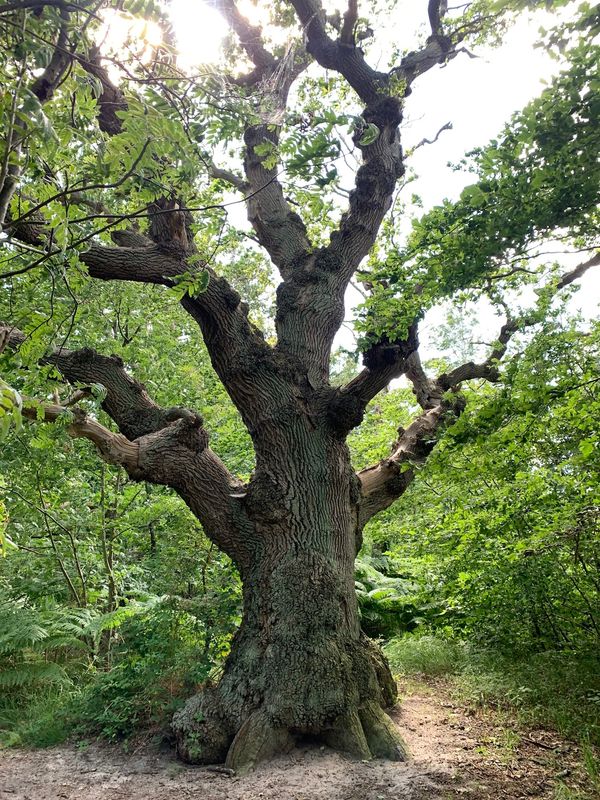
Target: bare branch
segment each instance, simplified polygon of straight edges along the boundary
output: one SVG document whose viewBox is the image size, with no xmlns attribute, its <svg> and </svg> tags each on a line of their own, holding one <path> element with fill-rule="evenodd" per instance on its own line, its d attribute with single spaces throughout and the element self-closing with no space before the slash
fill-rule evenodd
<svg viewBox="0 0 600 800">
<path fill-rule="evenodd" d="M 252 26 L 248 21 L 239 11 L 234 0 L 211 0 L 214 7 L 221 12 L 238 37 L 241 45 L 253 63 L 261 73 L 272 70 L 276 64 L 276 59 L 264 46 L 262 39 L 262 29 L 256 26 Z"/>
<path fill-rule="evenodd" d="M 436 143 L 442 133 L 447 130 L 452 130 L 453 126 L 450 121 L 440 127 L 433 139 L 424 138 L 417 144 L 413 147 L 413 152 L 423 146 L 428 144 L 432 144 Z"/>
<path fill-rule="evenodd" d="M 428 13 L 431 30 L 433 36 L 441 34 L 442 30 L 441 22 L 447 10 L 447 0 L 429 0 L 428 5 Z"/>
<path fill-rule="evenodd" d="M 100 52 L 99 48 L 93 48 L 87 57 L 78 59 L 84 69 L 101 82 L 102 92 L 97 99 L 98 107 L 98 123 L 101 130 L 111 135 L 119 133 L 122 129 L 122 119 L 118 116 L 118 112 L 127 111 L 127 103 L 121 90 L 113 84 L 108 75 L 106 68 L 102 65 Z"/>
<path fill-rule="evenodd" d="M 115 421 L 123 435 L 132 440 L 148 433 L 162 429 L 176 417 L 177 412 L 182 416 L 193 413 L 182 409 L 165 409 L 156 404 L 148 395 L 144 386 L 129 375 L 122 360 L 117 356 L 104 356 L 89 348 L 78 350 L 70 350 L 62 348 L 49 353 L 42 359 L 42 363 L 54 365 L 65 379 L 74 385 L 92 386 L 97 383 L 105 388 L 106 396 L 101 405 L 104 411 Z M 26 335 L 17 329 L 0 323 L 0 332 L 7 340 L 7 345 L 12 349 L 18 349 L 26 340 Z"/>
<path fill-rule="evenodd" d="M 52 404 L 45 405 L 35 404 L 30 401 L 25 403 L 22 412 L 23 416 L 32 420 L 40 420 L 48 422 L 55 422 L 68 414 L 72 416 L 72 420 L 69 424 L 68 429 L 69 434 L 75 438 L 79 437 L 88 439 L 96 446 L 105 461 L 112 464 L 123 466 L 130 475 L 139 474 L 139 443 L 130 441 L 120 433 L 115 433 L 85 414 L 81 408 L 70 409 L 65 406 Z"/>
<path fill-rule="evenodd" d="M 69 414 L 68 432 L 72 437 L 86 438 L 94 444 L 105 461 L 123 467 L 131 479 L 166 485 L 176 490 L 200 521 L 209 537 L 241 566 L 245 564 L 250 526 L 243 528 L 243 517 L 233 497 L 241 491 L 241 483 L 233 478 L 218 457 L 208 446 L 208 435 L 202 427 L 200 418 L 175 420 L 160 430 L 140 437 L 132 441 L 121 434 L 113 432 L 78 408 L 69 409 L 61 405 L 48 404 L 44 405 L 29 402 L 24 404 L 23 415 L 30 420 L 39 420 L 42 413 L 44 422 L 55 422 Z"/>
<path fill-rule="evenodd" d="M 248 125 L 245 131 L 244 140 L 246 146 L 244 164 L 246 181 L 233 173 L 210 164 L 209 171 L 213 178 L 225 181 L 244 193 L 248 212 L 248 218 L 256 233 L 259 242 L 267 251 L 273 262 L 283 274 L 287 274 L 291 264 L 311 248 L 303 222 L 288 204 L 279 181 L 277 163 L 271 163 L 279 142 L 278 127 L 271 118 L 263 123 Z M 260 85 L 262 91 L 268 91 L 270 98 L 280 110 L 285 108 L 290 87 L 295 79 L 306 67 L 308 62 L 305 57 L 298 58 L 293 48 L 280 59 L 275 58 L 264 46 L 261 27 L 253 26 L 239 11 L 234 0 L 213 0 L 213 5 L 221 12 L 240 41 L 241 45 L 255 66 L 254 72 L 239 79 L 232 79 L 236 83 L 255 88 Z M 266 155 L 263 151 L 265 147 L 272 152 Z"/>
<path fill-rule="evenodd" d="M 124 280 L 170 286 L 173 285 L 173 278 L 185 272 L 187 268 L 184 261 L 167 254 L 156 244 L 140 247 L 122 247 L 112 248 L 94 244 L 89 249 L 80 255 L 80 259 L 88 268 L 90 276 L 103 280 Z"/>
<path fill-rule="evenodd" d="M 412 422 L 406 430 L 399 429 L 399 438 L 393 447 L 391 456 L 375 465 L 362 470 L 357 474 L 361 485 L 362 499 L 359 512 L 359 524 L 361 528 L 373 516 L 389 506 L 404 493 L 414 478 L 414 467 L 424 463 L 436 443 L 436 434 L 448 410 L 441 404 L 424 413 Z"/>
<path fill-rule="evenodd" d="M 161 408 L 149 397 L 143 385 L 130 376 L 117 356 L 103 356 L 90 349 L 74 351 L 60 349 L 45 357 L 43 363 L 54 364 L 66 380 L 75 383 L 101 384 L 107 391 L 101 406 L 118 425 L 120 433 L 111 431 L 74 404 L 90 394 L 84 390 L 76 391 L 66 404 L 42 404 L 29 401 L 24 403 L 23 414 L 27 419 L 54 422 L 68 415 L 70 436 L 85 438 L 93 442 L 106 462 L 123 466 L 131 478 L 165 485 L 175 489 L 200 520 L 210 538 L 241 564 L 246 552 L 246 542 L 252 534 L 235 499 L 243 488 L 208 445 L 208 435 L 199 414 L 183 408 Z M 0 341 L 17 348 L 27 337 L 14 328 L 0 326 Z"/>
<path fill-rule="evenodd" d="M 328 36 L 325 25 L 325 15 L 320 0 L 291 0 L 305 31 L 307 39 L 307 50 L 323 68 L 335 70 L 343 75 L 365 104 L 374 103 L 388 85 L 389 77 L 384 73 L 379 72 L 368 65 L 360 48 L 355 47 L 352 42 L 340 39 L 336 41 Z"/>
<path fill-rule="evenodd" d="M 423 367 L 418 351 L 414 351 L 407 360 L 405 373 L 410 382 L 413 384 L 413 389 L 418 403 L 423 409 L 428 410 L 436 407 L 440 404 L 443 391 L 436 381 L 428 377 Z"/>
<path fill-rule="evenodd" d="M 232 186 L 245 194 L 251 192 L 249 185 L 245 180 L 229 170 L 219 167 L 212 163 L 209 163 L 209 171 L 212 178 L 223 181 L 230 184 Z"/>
<path fill-rule="evenodd" d="M 292 268 L 310 249 L 310 243 L 304 223 L 298 214 L 292 210 L 284 195 L 282 187 L 277 177 L 277 164 L 268 165 L 265 155 L 260 153 L 260 148 L 266 145 L 276 151 L 279 136 L 278 131 L 272 126 L 266 124 L 250 126 L 245 132 L 244 139 L 246 147 L 244 166 L 248 185 L 251 190 L 247 198 L 248 219 L 256 232 L 260 243 L 268 252 L 273 262 L 284 276 L 289 275 Z"/>
<path fill-rule="evenodd" d="M 331 425 L 339 432 L 345 434 L 360 423 L 365 409 L 369 402 L 394 379 L 407 372 L 409 362 L 416 353 L 418 346 L 417 324 L 415 323 L 410 327 L 406 340 L 392 343 L 380 343 L 363 355 L 365 369 L 356 377 L 346 385 L 334 391 L 329 405 L 328 412 Z"/>
<path fill-rule="evenodd" d="M 556 288 L 559 290 L 565 287 L 581 277 L 592 267 L 600 265 L 600 251 L 595 253 L 592 257 L 564 275 L 559 281 Z"/>
<path fill-rule="evenodd" d="M 257 416 L 265 412 L 258 408 L 270 401 L 250 390 L 256 362 L 260 362 L 273 378 L 275 371 L 274 353 L 262 334 L 248 319 L 248 307 L 226 281 L 208 268 L 209 282 L 206 290 L 194 297 L 184 296 L 180 304 L 198 322 L 213 365 L 224 385 L 230 386 L 233 373 L 238 377 L 230 388 L 232 398 L 245 420 L 252 428 Z M 126 280 L 170 286 L 176 276 L 196 268 L 187 265 L 185 259 L 172 257 L 157 245 L 140 248 L 109 248 L 95 245 L 80 257 L 88 267 L 90 276 L 104 280 Z"/>
<path fill-rule="evenodd" d="M 358 0 L 348 0 L 348 7 L 343 17 L 343 22 L 342 29 L 340 33 L 340 42 L 352 46 L 355 44 L 354 33 L 355 28 L 358 18 Z"/>
</svg>

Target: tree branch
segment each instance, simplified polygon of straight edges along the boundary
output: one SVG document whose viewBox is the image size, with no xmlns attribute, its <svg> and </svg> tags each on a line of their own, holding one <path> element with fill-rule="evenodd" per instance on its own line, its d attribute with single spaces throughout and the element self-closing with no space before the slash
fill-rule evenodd
<svg viewBox="0 0 600 800">
<path fill-rule="evenodd" d="M 94 47 L 86 58 L 80 57 L 79 62 L 85 70 L 99 81 L 102 87 L 102 92 L 97 99 L 98 111 L 98 123 L 101 130 L 112 136 L 122 131 L 122 120 L 117 114 L 128 109 L 127 103 L 121 90 L 113 84 L 108 75 L 106 68 L 102 65 L 99 47 Z"/>
<path fill-rule="evenodd" d="M 276 59 L 264 46 L 262 39 L 262 29 L 257 26 L 252 26 L 248 21 L 239 11 L 233 0 L 212 0 L 212 4 L 224 17 L 239 39 L 241 45 L 254 65 L 262 72 L 272 71 L 276 64 Z"/>
<path fill-rule="evenodd" d="M 52 97 L 72 59 L 70 52 L 65 48 L 68 38 L 69 14 L 65 5 L 61 10 L 61 22 L 51 59 L 41 74 L 34 81 L 30 88 L 31 92 L 36 96 L 40 103 L 44 103 Z M 20 157 L 22 148 L 22 144 L 27 132 L 27 124 L 22 118 L 17 122 L 13 113 L 13 119 L 8 132 L 8 139 L 6 143 L 6 156 L 8 169 L 2 173 L 2 182 L 0 186 L 0 230 L 3 229 L 11 200 L 17 188 L 21 173 Z M 14 100 L 13 112 L 15 111 L 18 100 L 18 90 Z M 5 9 L 11 10 L 10 5 L 0 7 L 0 14 Z M 12 150 L 13 155 L 12 164 L 8 161 Z"/>
<path fill-rule="evenodd" d="M 278 368 L 272 348 L 267 344 L 261 331 L 248 320 L 248 307 L 226 280 L 207 268 L 209 282 L 206 290 L 193 297 L 185 295 L 180 304 L 199 324 L 213 366 L 249 428 L 253 429 L 257 419 L 265 413 L 265 404 L 272 402 L 268 394 L 257 393 L 255 386 L 257 363 L 264 372 L 263 379 L 266 383 L 277 379 Z M 194 271 L 194 266 L 188 266 L 183 258 L 175 258 L 156 245 L 140 248 L 108 248 L 95 245 L 80 258 L 88 266 L 90 276 L 104 280 L 125 280 L 154 283 L 168 286 L 173 284 L 173 278 L 187 271 Z"/>
<path fill-rule="evenodd" d="M 405 373 L 410 382 L 413 384 L 413 388 L 417 401 L 422 408 L 426 410 L 432 409 L 440 404 L 443 391 L 436 380 L 430 378 L 426 373 L 422 365 L 418 351 L 414 351 L 407 360 Z"/>
<path fill-rule="evenodd" d="M 25 403 L 22 414 L 30 420 L 39 420 L 41 411 L 45 422 L 55 422 L 68 413 L 72 418 L 67 428 L 69 434 L 75 438 L 86 438 L 94 444 L 105 461 L 123 467 L 133 480 L 165 485 L 175 490 L 201 522 L 207 535 L 243 569 L 248 556 L 247 546 L 253 533 L 234 497 L 241 492 L 241 483 L 232 477 L 216 454 L 208 446 L 208 435 L 202 427 L 200 418 L 175 420 L 160 430 L 140 437 L 132 441 L 121 434 L 113 432 L 89 416 L 80 408 L 69 409 L 60 405 L 44 405 Z"/>
<path fill-rule="evenodd" d="M 71 436 L 86 438 L 96 446 L 105 461 L 124 467 L 131 479 L 166 485 L 176 490 L 203 525 L 208 536 L 241 565 L 252 531 L 235 497 L 242 487 L 208 445 L 208 435 L 198 414 L 187 409 L 159 407 L 148 395 L 143 385 L 126 373 L 122 360 L 115 356 L 103 356 L 90 349 L 75 351 L 60 349 L 46 356 L 41 362 L 55 365 L 67 381 L 74 383 L 100 383 L 107 391 L 101 407 L 118 425 L 120 433 L 111 431 L 74 404 L 89 393 L 77 392 L 65 405 L 25 402 L 23 412 L 24 417 L 33 420 L 39 419 L 41 412 L 44 421 L 55 422 L 70 414 L 68 431 Z M 14 349 L 26 339 L 25 335 L 16 329 L 0 326 L 0 339 Z"/>
<path fill-rule="evenodd" d="M 307 40 L 307 50 L 323 68 L 333 69 L 342 74 L 364 103 L 368 105 L 374 102 L 388 88 L 389 78 L 385 73 L 379 72 L 368 65 L 361 50 L 345 39 L 332 40 L 327 33 L 325 25 L 326 18 L 320 0 L 291 0 L 304 29 Z M 353 12 L 350 7 L 344 19 L 351 21 Z"/>
<path fill-rule="evenodd" d="M 569 285 L 584 275 L 589 269 L 600 265 L 600 251 L 598 251 L 588 260 L 582 263 L 566 274 L 560 279 L 556 287 L 557 291 L 562 289 Z"/>
<path fill-rule="evenodd" d="M 432 35 L 438 35 L 442 33 L 441 21 L 447 10 L 447 0 L 429 0 L 428 5 L 428 14 Z"/>
<path fill-rule="evenodd" d="M 340 434 L 345 435 L 361 422 L 368 403 L 394 379 L 405 373 L 419 345 L 417 323 L 413 323 L 404 342 L 380 343 L 362 355 L 365 369 L 349 383 L 333 391 L 328 408 L 328 415 L 331 426 Z"/>
<path fill-rule="evenodd" d="M 327 380 L 331 345 L 344 317 L 344 295 L 350 279 L 375 242 L 382 222 L 390 207 L 397 181 L 404 171 L 399 129 L 402 116 L 402 99 L 414 77 L 448 57 L 453 44 L 439 36 L 431 37 L 423 51 L 407 55 L 392 75 L 375 70 L 367 64 L 361 49 L 346 41 L 332 39 L 327 33 L 324 12 L 319 0 L 291 0 L 305 31 L 308 51 L 322 67 L 335 70 L 343 76 L 366 105 L 362 115 L 365 125 L 355 133 L 354 142 L 361 151 L 363 162 L 356 175 L 355 186 L 349 197 L 349 206 L 337 230 L 332 233 L 329 245 L 292 261 L 294 266 L 278 289 L 276 323 L 279 347 L 297 358 L 304 366 L 315 385 Z M 347 13 L 352 20 L 355 9 L 353 4 Z"/>
<path fill-rule="evenodd" d="M 46 355 L 42 360 L 42 364 L 51 364 L 57 368 L 65 380 L 74 385 L 81 384 L 88 387 L 98 383 L 106 389 L 106 396 L 101 404 L 102 409 L 114 420 L 122 434 L 131 440 L 162 429 L 179 416 L 193 416 L 193 412 L 183 409 L 165 409 L 156 404 L 147 393 L 145 387 L 129 375 L 122 360 L 117 356 L 104 356 L 89 348 L 74 350 L 60 348 Z M 0 323 L 0 338 L 5 338 L 10 349 L 18 349 L 26 340 L 26 335 L 17 329 Z"/>
<path fill-rule="evenodd" d="M 427 376 L 416 349 L 405 359 L 405 373 L 413 385 L 417 400 L 424 410 L 405 430 L 399 429 L 400 437 L 393 447 L 391 456 L 357 473 L 362 489 L 362 498 L 359 513 L 361 527 L 374 515 L 386 508 L 404 493 L 414 478 L 415 472 L 414 467 L 423 464 L 434 447 L 440 427 L 453 416 L 459 417 L 466 404 L 458 393 L 462 382 L 480 378 L 494 383 L 500 379 L 499 363 L 506 353 L 510 340 L 515 333 L 540 322 L 539 315 L 534 312 L 525 315 L 519 319 L 508 319 L 501 328 L 495 345 L 486 360 L 481 363 L 467 362 L 447 373 L 434 378 Z M 556 293 L 581 277 L 592 267 L 600 265 L 600 252 L 563 275 L 554 286 L 547 287 L 552 294 Z"/>
<path fill-rule="evenodd" d="M 86 438 L 96 446 L 104 460 L 115 465 L 123 466 L 132 477 L 139 473 L 139 442 L 132 442 L 120 433 L 115 433 L 85 414 L 83 410 L 79 408 L 70 409 L 65 406 L 54 404 L 39 404 L 29 401 L 24 403 L 22 414 L 26 419 L 50 422 L 57 422 L 68 414 L 73 418 L 67 429 L 72 438 Z"/>
<path fill-rule="evenodd" d="M 247 125 L 244 135 L 245 150 L 244 167 L 246 179 L 242 179 L 233 173 L 210 164 L 209 171 L 213 178 L 225 181 L 244 193 L 249 220 L 257 235 L 259 243 L 265 248 L 273 263 L 286 275 L 292 264 L 311 248 L 304 224 L 298 214 L 293 211 L 285 198 L 278 176 L 278 166 L 274 158 L 279 142 L 279 129 L 275 118 L 286 105 L 289 90 L 293 82 L 309 62 L 304 58 L 298 59 L 292 50 L 278 60 L 264 46 L 261 27 L 253 26 L 239 11 L 234 0 L 213 0 L 214 7 L 222 13 L 255 67 L 253 72 L 241 79 L 231 79 L 236 83 L 252 88 L 259 88 L 277 108 L 263 113 L 264 123 Z"/>
<path fill-rule="evenodd" d="M 308 254 L 311 246 L 304 223 L 299 215 L 293 211 L 284 196 L 283 190 L 278 178 L 278 164 L 269 164 L 265 155 L 259 151 L 261 147 L 270 147 L 275 151 L 278 145 L 279 137 L 278 129 L 271 125 L 263 124 L 250 126 L 245 130 L 244 141 L 246 146 L 244 168 L 250 192 L 246 202 L 249 221 L 256 233 L 260 243 L 268 252 L 272 260 L 284 277 L 290 275 L 297 261 Z"/>
<path fill-rule="evenodd" d="M 359 525 L 361 529 L 371 517 L 388 507 L 404 493 L 414 478 L 414 467 L 423 464 L 435 446 L 437 430 L 441 425 L 448 410 L 441 404 L 423 413 L 413 421 L 406 430 L 398 429 L 400 437 L 393 447 L 391 456 L 375 465 L 361 470 L 358 474 L 361 486 L 362 498 L 359 511 Z"/>
<path fill-rule="evenodd" d="M 340 42 L 352 46 L 355 44 L 354 33 L 355 28 L 358 18 L 358 0 L 348 0 L 348 6 L 346 11 L 344 14 L 342 28 L 340 34 Z"/>
<path fill-rule="evenodd" d="M 447 130 L 452 130 L 453 127 L 452 122 L 449 121 L 440 127 L 433 139 L 424 138 L 417 143 L 414 147 L 412 151 L 413 152 L 423 146 L 436 143 L 442 133 Z"/>
<path fill-rule="evenodd" d="M 209 165 L 209 171 L 212 179 L 224 181 L 245 194 L 250 193 L 251 190 L 248 184 L 245 180 L 229 170 L 221 168 L 211 162 Z"/>
</svg>

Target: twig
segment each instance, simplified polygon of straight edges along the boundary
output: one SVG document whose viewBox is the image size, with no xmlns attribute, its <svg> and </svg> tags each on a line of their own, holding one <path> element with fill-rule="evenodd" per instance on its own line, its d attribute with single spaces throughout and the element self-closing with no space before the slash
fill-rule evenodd
<svg viewBox="0 0 600 800">
<path fill-rule="evenodd" d="M 427 144 L 434 144 L 438 139 L 442 132 L 446 130 L 452 130 L 453 128 L 452 122 L 449 121 L 440 128 L 433 139 L 424 138 L 413 148 L 413 152 L 419 148 Z"/>
</svg>

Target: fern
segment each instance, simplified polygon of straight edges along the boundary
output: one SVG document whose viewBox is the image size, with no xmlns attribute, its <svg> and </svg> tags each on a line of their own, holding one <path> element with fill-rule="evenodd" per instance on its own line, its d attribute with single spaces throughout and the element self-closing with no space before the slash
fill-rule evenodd
<svg viewBox="0 0 600 800">
<path fill-rule="evenodd" d="M 355 585 L 363 629 L 370 635 L 388 637 L 399 632 L 410 630 L 415 627 L 418 613 L 423 609 L 418 607 L 417 593 L 419 588 L 416 583 L 408 578 L 396 575 L 386 575 L 382 570 L 392 568 L 388 560 L 384 556 L 376 558 L 363 557 L 356 560 L 355 573 Z"/>
<path fill-rule="evenodd" d="M 40 662 L 23 662 L 14 667 L 0 671 L 0 688 L 19 688 L 42 682 L 47 682 L 64 684 L 68 684 L 70 681 L 66 672 L 61 666 L 53 662 L 46 663 Z"/>
<path fill-rule="evenodd" d="M 28 605 L 23 601 L 8 597 L 0 601 L 0 686 L 6 689 L 21 690 L 32 685 L 41 683 L 64 684 L 69 682 L 68 675 L 58 661 L 74 650 L 84 650 L 87 646 L 84 637 L 92 615 L 88 611 L 77 609 L 41 609 Z"/>
<path fill-rule="evenodd" d="M 27 619 L 24 615 L 24 619 L 9 619 L 8 621 L 11 626 L 8 631 L 0 636 L 0 654 L 9 654 L 21 649 L 34 646 L 49 636 L 48 631 L 40 625 Z M 6 620 L 0 616 L 0 625 L 4 626 Z"/>
<path fill-rule="evenodd" d="M 95 615 L 88 621 L 84 628 L 84 634 L 91 637 L 96 638 L 104 631 L 117 629 L 128 619 L 135 615 L 145 612 L 153 608 L 165 599 L 164 597 L 154 596 L 150 596 L 147 600 L 131 602 L 124 606 L 118 608 L 113 611 Z"/>
</svg>

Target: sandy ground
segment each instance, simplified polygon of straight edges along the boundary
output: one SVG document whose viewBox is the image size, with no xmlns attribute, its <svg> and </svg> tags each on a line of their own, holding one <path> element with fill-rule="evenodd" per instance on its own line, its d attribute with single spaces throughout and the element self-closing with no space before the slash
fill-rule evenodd
<svg viewBox="0 0 600 800">
<path fill-rule="evenodd" d="M 261 766 L 245 777 L 225 775 L 199 767 L 188 767 L 174 760 L 173 753 L 149 743 L 133 745 L 127 753 L 121 746 L 92 743 L 86 746 L 65 745 L 44 750 L 11 749 L 0 752 L 0 800 L 188 800 L 388 800 L 451 800 L 462 796 L 470 800 L 538 798 L 553 798 L 560 782 L 576 788 L 584 782 L 576 746 L 545 730 L 518 734 L 490 714 L 484 716 L 454 704 L 443 684 L 413 687 L 404 698 L 401 708 L 392 714 L 409 746 L 411 758 L 407 763 L 355 762 L 326 749 L 302 748 Z"/>
</svg>

